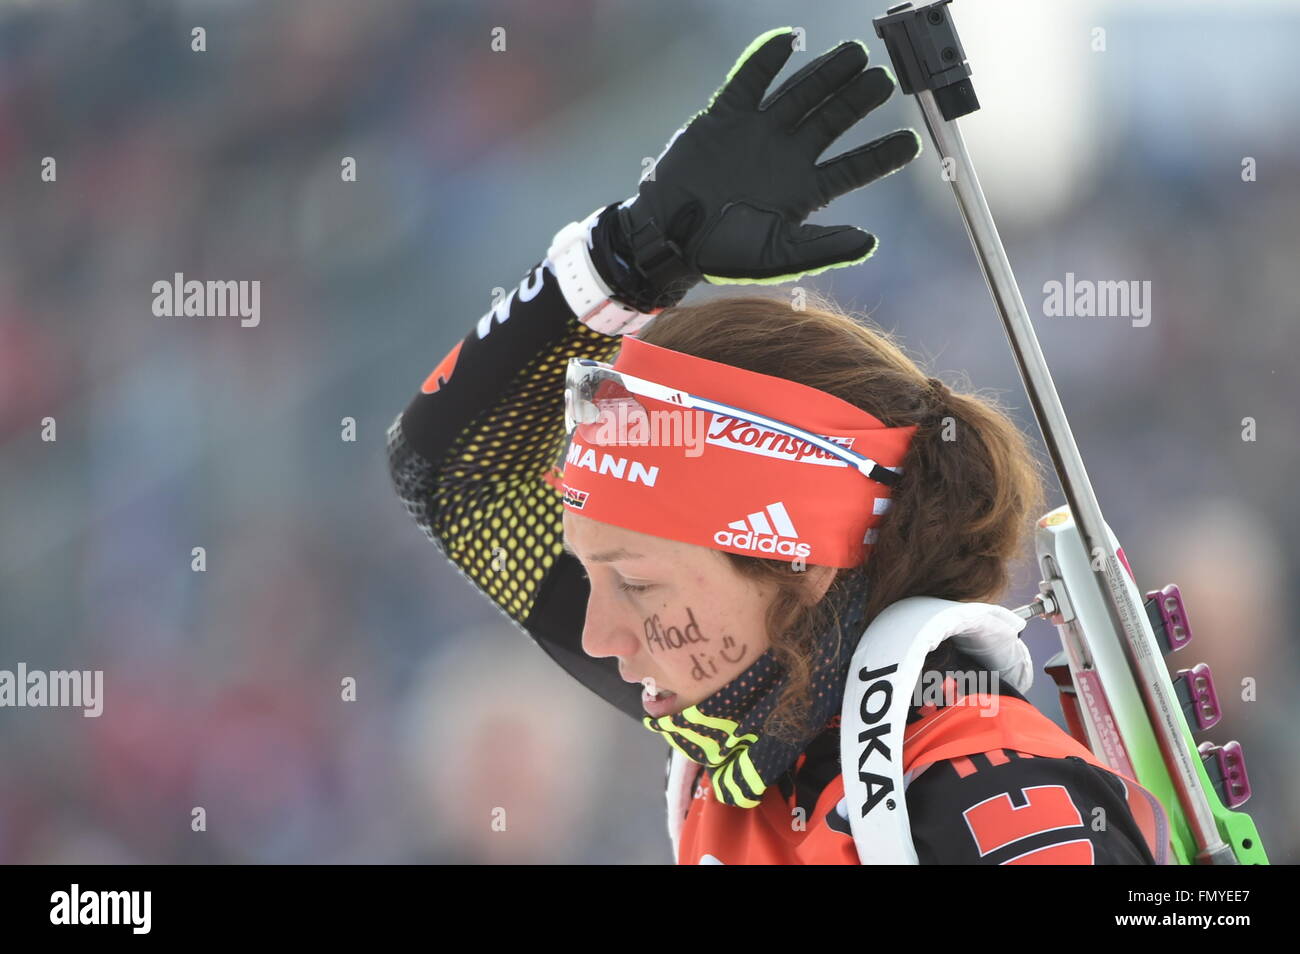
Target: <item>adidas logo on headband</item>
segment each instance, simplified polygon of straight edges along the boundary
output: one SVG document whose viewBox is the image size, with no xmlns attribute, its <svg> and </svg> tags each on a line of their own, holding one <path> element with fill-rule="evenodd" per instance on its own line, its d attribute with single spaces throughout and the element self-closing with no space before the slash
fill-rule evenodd
<svg viewBox="0 0 1300 954">
<path fill-rule="evenodd" d="M 714 541 L 721 546 L 729 546 L 782 556 L 806 558 L 811 554 L 811 545 L 798 541 L 798 533 L 783 503 L 779 501 L 768 505 L 762 510 L 749 514 L 744 518 L 728 523 L 728 529 L 714 533 Z"/>
</svg>

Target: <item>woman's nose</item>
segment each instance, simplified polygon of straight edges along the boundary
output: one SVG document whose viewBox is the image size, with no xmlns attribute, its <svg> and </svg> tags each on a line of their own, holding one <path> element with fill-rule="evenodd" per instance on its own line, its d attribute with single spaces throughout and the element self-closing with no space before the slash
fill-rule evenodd
<svg viewBox="0 0 1300 954">
<path fill-rule="evenodd" d="M 630 657 L 639 650 L 639 641 L 636 630 L 632 628 L 634 621 L 628 618 L 626 614 L 606 605 L 603 595 L 594 586 L 588 600 L 581 643 L 583 649 L 588 655 L 598 658 L 611 656 Z"/>
</svg>

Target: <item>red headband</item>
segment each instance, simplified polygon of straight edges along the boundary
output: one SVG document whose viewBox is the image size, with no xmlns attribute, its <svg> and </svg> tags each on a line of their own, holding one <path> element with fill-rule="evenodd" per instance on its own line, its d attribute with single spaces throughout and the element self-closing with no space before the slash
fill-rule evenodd
<svg viewBox="0 0 1300 954">
<path fill-rule="evenodd" d="M 660 537 L 734 553 L 835 567 L 855 567 L 867 558 L 890 494 L 889 488 L 816 446 L 744 421 L 638 396 L 636 401 L 665 425 L 676 418 L 678 444 L 654 443 L 668 435 L 657 426 L 636 439 L 648 443 L 615 444 L 597 424 L 579 424 L 571 438 L 562 477 L 547 475 L 569 510 L 598 521 Z M 917 426 L 889 428 L 869 413 L 827 393 L 805 385 L 667 349 L 625 334 L 613 369 L 808 430 L 891 468 L 901 465 Z"/>
</svg>

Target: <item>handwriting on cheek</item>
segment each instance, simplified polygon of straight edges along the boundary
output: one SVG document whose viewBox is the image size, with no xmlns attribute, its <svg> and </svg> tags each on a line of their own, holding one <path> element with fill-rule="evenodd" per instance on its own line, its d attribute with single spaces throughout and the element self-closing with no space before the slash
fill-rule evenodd
<svg viewBox="0 0 1300 954">
<path fill-rule="evenodd" d="M 713 656 L 701 652 L 699 659 L 695 653 L 691 654 L 692 667 L 691 674 L 696 682 L 704 681 L 718 674 L 718 668 Z M 742 644 L 737 651 L 734 637 L 726 636 L 718 653 L 727 662 L 733 665 L 743 659 L 747 649 L 747 644 Z"/>
<path fill-rule="evenodd" d="M 703 635 L 691 609 L 687 606 L 688 623 L 682 627 L 672 626 L 664 627 L 657 613 L 643 621 L 647 646 L 652 654 L 656 648 L 660 650 L 681 648 L 688 643 L 692 644 L 710 641 Z"/>
</svg>

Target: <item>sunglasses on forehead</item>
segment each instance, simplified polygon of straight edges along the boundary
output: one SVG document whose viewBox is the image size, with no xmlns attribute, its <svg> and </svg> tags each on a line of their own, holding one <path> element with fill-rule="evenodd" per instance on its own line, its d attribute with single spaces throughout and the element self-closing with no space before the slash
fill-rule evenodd
<svg viewBox="0 0 1300 954">
<path fill-rule="evenodd" d="M 629 413 L 651 414 L 636 398 L 641 397 L 687 409 L 699 410 L 755 425 L 812 445 L 877 482 L 892 487 L 898 483 L 902 468 L 886 466 L 823 437 L 787 423 L 618 371 L 608 364 L 590 359 L 570 358 L 566 372 L 565 399 L 565 431 L 571 438 L 578 425 L 596 423 L 620 405 Z"/>
</svg>

